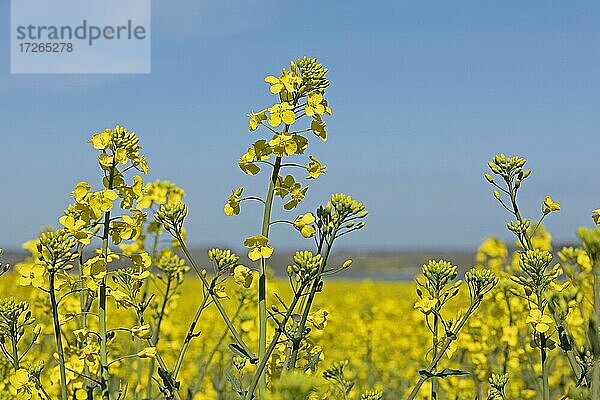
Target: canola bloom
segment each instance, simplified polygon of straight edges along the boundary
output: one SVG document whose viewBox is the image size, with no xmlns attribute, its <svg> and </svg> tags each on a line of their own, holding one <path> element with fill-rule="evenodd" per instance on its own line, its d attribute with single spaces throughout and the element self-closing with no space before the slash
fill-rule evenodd
<svg viewBox="0 0 600 400">
<path fill-rule="evenodd" d="M 251 236 L 236 242 L 247 251 L 242 257 L 228 249 L 212 248 L 201 262 L 187 248 L 185 191 L 168 180 L 143 181 L 149 167 L 137 134 L 120 125 L 93 134 L 89 142 L 97 153 L 98 179 L 76 184 L 71 194 L 72 201 L 57 219 L 59 229 L 46 229 L 23 246 L 30 255 L 13 268 L 0 263 L 0 400 L 180 399 L 313 400 L 340 399 L 378 400 L 385 399 L 600 399 L 600 297 L 600 228 L 579 228 L 580 245 L 554 250 L 550 234 L 541 223 L 562 206 L 548 195 L 542 200 L 539 218 L 528 219 L 519 207 L 518 195 L 531 174 L 523 157 L 500 154 L 491 159 L 485 179 L 492 187 L 492 197 L 509 213 L 508 230 L 514 234 L 514 244 L 488 237 L 481 245 L 469 269 L 446 260 L 430 260 L 423 265 L 415 282 L 360 282 L 332 280 L 331 276 L 352 267 L 352 259 L 339 263 L 332 257 L 340 240 L 365 228 L 368 212 L 364 204 L 346 193 L 334 193 L 310 211 L 298 212 L 311 185 L 328 170 L 315 156 L 307 154 L 311 140 L 328 141 L 326 120 L 333 112 L 326 98 L 328 86 L 327 69 L 314 58 L 303 57 L 263 81 L 276 98 L 249 115 L 248 130 L 258 137 L 238 160 L 238 166 L 245 175 L 265 177 L 265 186 L 232 189 L 223 208 L 226 217 L 257 209 L 259 223 Z M 279 250 L 270 227 L 281 223 L 297 234 L 300 249 L 289 256 L 285 279 L 275 279 L 270 263 Z M 600 210 L 592 211 L 592 221 L 600 224 Z"/>
</svg>

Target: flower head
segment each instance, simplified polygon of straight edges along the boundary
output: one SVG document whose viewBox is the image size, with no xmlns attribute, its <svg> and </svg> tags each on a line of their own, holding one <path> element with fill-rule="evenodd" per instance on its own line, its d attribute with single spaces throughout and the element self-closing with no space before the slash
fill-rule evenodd
<svg viewBox="0 0 600 400">
<path fill-rule="evenodd" d="M 252 271 L 247 267 L 242 265 L 237 265 L 234 270 L 234 279 L 235 283 L 246 288 L 248 288 L 251 286 L 253 279 Z"/>
<path fill-rule="evenodd" d="M 267 119 L 265 110 L 264 110 L 257 113 L 252 112 L 249 116 L 249 130 L 251 131 L 255 131 L 262 122 L 263 121 Z"/>
<path fill-rule="evenodd" d="M 315 218 L 314 214 L 310 213 L 306 213 L 298 216 L 293 223 L 294 227 L 301 233 L 303 237 L 308 238 L 314 236 L 316 232 L 315 228 L 312 224 L 315 222 Z"/>
<path fill-rule="evenodd" d="M 248 252 L 248 256 L 252 261 L 256 261 L 260 259 L 268 259 L 272 254 L 274 250 L 271 246 L 268 245 L 268 238 L 262 235 L 258 235 L 246 239 L 244 242 L 245 247 L 252 249 Z"/>
<path fill-rule="evenodd" d="M 39 288 L 43 287 L 46 281 L 45 275 L 47 271 L 45 265 L 41 263 L 22 263 L 15 266 L 16 270 L 20 276 L 17 282 L 21 286 L 28 286 L 30 285 L 34 287 Z"/>
<path fill-rule="evenodd" d="M 551 213 L 551 212 L 560 210 L 560 204 L 556 202 L 554 202 L 550 196 L 546 196 L 543 202 L 542 207 L 542 211 L 544 215 Z"/>
<path fill-rule="evenodd" d="M 438 302 L 437 300 L 427 296 L 425 296 L 419 300 L 415 303 L 414 308 L 419 310 L 425 314 L 429 314 L 434 308 L 437 304 Z"/>
<path fill-rule="evenodd" d="M 491 291 L 498 281 L 498 279 L 493 271 L 486 269 L 473 268 L 465 274 L 465 280 L 469 287 L 471 299 L 474 301 L 480 301 L 484 295 Z"/>
<path fill-rule="evenodd" d="M 538 309 L 532 309 L 529 315 L 526 319 L 526 323 L 531 323 L 536 331 L 540 333 L 545 333 L 549 329 L 550 325 L 553 321 L 551 317 L 545 315 Z"/>
<path fill-rule="evenodd" d="M 268 109 L 269 115 L 268 123 L 274 127 L 278 126 L 283 122 L 287 125 L 292 125 L 295 121 L 295 115 L 293 111 L 293 107 L 290 103 L 286 102 L 282 102 L 274 105 Z"/>
<path fill-rule="evenodd" d="M 307 166 L 306 168 L 308 173 L 307 179 L 316 179 L 323 173 L 325 173 L 326 167 L 320 163 L 317 159 L 312 156 L 309 156 L 310 160 L 311 160 Z"/>
<path fill-rule="evenodd" d="M 224 207 L 224 211 L 226 215 L 230 216 L 234 215 L 238 215 L 240 212 L 240 208 L 241 196 L 243 192 L 243 188 L 239 187 L 238 189 L 232 191 L 231 195 L 228 197 L 227 202 Z"/>
<path fill-rule="evenodd" d="M 433 289 L 435 293 L 439 293 L 450 281 L 456 278 L 457 274 L 457 267 L 451 264 L 450 262 L 442 260 L 430 260 L 427 264 L 423 265 L 422 270 L 423 274 L 426 278 L 429 286 Z"/>
<path fill-rule="evenodd" d="M 42 233 L 37 245 L 38 255 L 38 260 L 46 265 L 49 270 L 55 270 L 67 267 L 67 264 L 75 258 L 78 254 L 73 252 L 73 248 L 76 242 L 65 230 L 56 230 Z"/>
<path fill-rule="evenodd" d="M 140 358 L 156 358 L 157 352 L 157 351 L 156 347 L 147 347 L 138 352 L 137 355 Z"/>
<path fill-rule="evenodd" d="M 595 225 L 600 225 L 600 209 L 597 209 L 593 211 L 592 216 L 593 221 L 597 224 Z"/>
<path fill-rule="evenodd" d="M 163 225 L 165 229 L 174 236 L 180 236 L 184 220 L 187 214 L 187 207 L 182 201 L 174 204 L 165 204 L 161 205 L 158 211 L 154 215 L 156 222 Z"/>
</svg>

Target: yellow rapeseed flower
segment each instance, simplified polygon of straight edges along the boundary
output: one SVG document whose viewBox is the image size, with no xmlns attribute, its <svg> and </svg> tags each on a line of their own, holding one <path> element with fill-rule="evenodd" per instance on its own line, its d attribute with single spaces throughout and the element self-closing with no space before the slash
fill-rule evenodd
<svg viewBox="0 0 600 400">
<path fill-rule="evenodd" d="M 252 271 L 248 267 L 241 265 L 237 265 L 234 270 L 234 281 L 239 285 L 248 288 L 251 286 L 253 279 Z"/>
<path fill-rule="evenodd" d="M 539 309 L 532 309 L 529 315 L 526 319 L 526 323 L 531 323 L 534 327 L 537 332 L 542 333 L 546 332 L 549 328 L 551 323 L 553 322 L 552 318 L 548 316 L 543 314 Z"/>
<path fill-rule="evenodd" d="M 427 314 L 431 312 L 437 304 L 437 300 L 427 296 L 425 296 L 415 303 L 414 308 L 419 310 L 425 314 Z"/>
<path fill-rule="evenodd" d="M 21 275 L 18 280 L 18 284 L 21 286 L 28 286 L 30 285 L 37 288 L 41 288 L 45 284 L 46 280 L 45 278 L 46 270 L 45 265 L 38 263 L 25 263 L 21 264 L 17 264 L 16 268 L 17 272 Z"/>
<path fill-rule="evenodd" d="M 238 215 L 240 212 L 240 206 L 241 196 L 243 192 L 243 188 L 239 187 L 238 189 L 232 190 L 232 194 L 228 197 L 227 202 L 224 207 L 224 211 L 226 215 L 230 216 L 234 215 Z"/>
<path fill-rule="evenodd" d="M 102 132 L 97 134 L 92 135 L 91 139 L 90 141 L 95 149 L 99 150 L 103 150 L 107 148 L 110 144 L 112 139 L 112 130 L 108 129 L 107 129 Z"/>
<path fill-rule="evenodd" d="M 261 123 L 263 121 L 267 119 L 265 110 L 263 110 L 257 113 L 252 112 L 249 116 L 249 130 L 251 131 L 255 131 Z"/>
<path fill-rule="evenodd" d="M 268 121 L 270 125 L 275 127 L 280 125 L 282 121 L 289 126 L 295 122 L 295 116 L 292 105 L 287 102 L 282 102 L 274 105 L 268 109 L 270 115 Z"/>
<path fill-rule="evenodd" d="M 554 211 L 556 211 L 560 210 L 560 204 L 556 202 L 554 202 L 550 196 L 546 196 L 543 202 L 542 207 L 542 211 L 544 214 L 548 214 Z"/>
<path fill-rule="evenodd" d="M 268 238 L 262 235 L 258 235 L 246 239 L 244 242 L 245 247 L 252 249 L 248 252 L 248 256 L 252 261 L 256 261 L 260 259 L 265 259 L 269 258 L 272 254 L 274 250 L 272 247 L 268 245 Z"/>
<path fill-rule="evenodd" d="M 307 102 L 305 107 L 305 111 L 307 116 L 314 116 L 315 114 L 322 115 L 325 111 L 325 106 L 321 103 L 323 103 L 323 95 L 320 93 L 312 93 L 307 96 Z"/>
<path fill-rule="evenodd" d="M 308 173 L 307 179 L 316 179 L 323 173 L 325 173 L 326 167 L 321 164 L 315 157 L 309 155 L 310 161 L 306 168 Z"/>
<path fill-rule="evenodd" d="M 147 347 L 138 352 L 137 355 L 140 358 L 156 358 L 157 351 L 156 347 Z"/>
<path fill-rule="evenodd" d="M 315 221 L 315 216 L 311 213 L 307 213 L 298 216 L 293 223 L 294 227 L 301 233 L 304 238 L 309 238 L 315 235 L 316 231 L 312 225 Z"/>
<path fill-rule="evenodd" d="M 22 368 L 16 371 L 10 376 L 9 380 L 11 385 L 14 389 L 18 390 L 28 385 L 29 381 L 29 374 L 27 370 Z"/>
</svg>

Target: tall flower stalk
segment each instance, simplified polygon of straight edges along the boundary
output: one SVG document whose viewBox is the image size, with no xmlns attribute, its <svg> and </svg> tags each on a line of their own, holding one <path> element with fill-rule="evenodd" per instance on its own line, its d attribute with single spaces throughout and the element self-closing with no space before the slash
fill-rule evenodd
<svg viewBox="0 0 600 400">
<path fill-rule="evenodd" d="M 306 179 L 315 179 L 325 172 L 325 167 L 314 156 L 309 156 L 307 164 L 288 162 L 289 158 L 305 154 L 309 141 L 304 133 L 311 132 L 323 141 L 327 139 L 326 127 L 322 117 L 332 113 L 324 96 L 329 83 L 326 77 L 327 69 L 315 59 L 307 57 L 291 62 L 289 70 L 284 68 L 279 76 L 267 76 L 264 81 L 270 85 L 270 92 L 279 98 L 271 107 L 249 114 L 249 129 L 252 133 L 260 128 L 268 134 L 268 138 L 255 141 L 241 157 L 237 165 L 248 175 L 257 175 L 263 166 L 270 167 L 268 190 L 264 198 L 243 195 L 244 188 L 233 189 L 224 208 L 226 215 L 237 215 L 240 211 L 240 203 L 247 201 L 258 201 L 264 206 L 260 234 L 246 239 L 243 244 L 250 249 L 248 257 L 259 264 L 258 273 L 258 314 L 259 328 L 257 368 L 244 398 L 251 399 L 256 388 L 260 399 L 266 394 L 266 366 L 281 336 L 293 338 L 283 370 L 293 369 L 296 364 L 300 342 L 305 334 L 305 328 L 316 292 L 322 285 L 321 277 L 326 271 L 328 256 L 335 238 L 342 235 L 341 230 L 351 231 L 362 228 L 365 223 L 352 220 L 366 217 L 363 205 L 345 195 L 337 195 L 331 199 L 338 204 L 361 209 L 333 210 L 330 202 L 327 211 L 321 210 L 323 216 L 318 222 L 312 213 L 301 214 L 292 221 L 284 219 L 272 220 L 273 207 L 276 197 L 282 198 L 284 210 L 293 210 L 302 202 L 308 189 L 292 174 L 283 175 L 283 171 L 291 169 L 304 170 L 307 174 Z M 295 227 L 306 239 L 316 235 L 315 221 L 319 224 L 320 237 L 315 239 L 320 263 L 309 280 L 298 287 L 292 300 L 278 319 L 273 315 L 269 315 L 267 304 L 268 283 L 267 278 L 267 262 L 274 250 L 270 243 L 270 226 L 276 223 L 285 223 Z M 267 344 L 267 327 L 271 318 L 275 324 L 274 338 Z M 295 316 L 292 331 L 287 331 L 287 323 Z M 303 119 L 310 121 L 303 126 L 298 127 Z M 324 222 L 325 214 L 334 219 Z"/>
<path fill-rule="evenodd" d="M 62 334 L 60 325 L 57 295 L 56 280 L 57 274 L 62 273 L 71 267 L 70 262 L 77 258 L 78 254 L 73 251 L 76 242 L 64 231 L 59 230 L 43 233 L 40 237 L 38 245 L 39 261 L 44 264 L 48 272 L 49 287 L 48 292 L 50 299 L 54 332 L 60 372 L 60 390 L 61 400 L 67 400 L 67 382 L 64 349 L 62 339 Z"/>
<path fill-rule="evenodd" d="M 309 186 L 302 181 L 316 179 L 327 170 L 314 156 L 308 156 L 304 164 L 296 161 L 306 154 L 311 134 L 324 143 L 327 138 L 324 117 L 332 114 L 324 95 L 329 84 L 326 77 L 327 69 L 315 59 L 306 57 L 295 61 L 279 75 L 264 78 L 277 101 L 269 107 L 250 114 L 249 130 L 267 132 L 266 138 L 256 140 L 237 163 L 246 174 L 254 175 L 267 167 L 269 179 L 265 197 L 244 196 L 242 187 L 233 191 L 224 208 L 226 215 L 238 215 L 242 201 L 258 201 L 263 206 L 259 234 L 245 239 L 249 259 L 256 264 L 258 282 L 256 294 L 258 329 L 257 354 L 245 340 L 244 331 L 237 326 L 238 312 L 232 317 L 227 311 L 225 280 L 231 279 L 248 293 L 255 276 L 253 270 L 239 262 L 239 257 L 228 250 L 211 249 L 208 254 L 214 268 L 211 274 L 193 258 L 186 242 L 184 224 L 188 207 L 182 202 L 183 192 L 166 181 L 146 183 L 135 172 L 148 173 L 148 167 L 136 134 L 119 125 L 92 135 L 90 142 L 98 154 L 97 159 L 102 175 L 98 190 L 86 182 L 78 182 L 71 194 L 74 200 L 59 219 L 62 229 L 43 234 L 34 244 L 34 259 L 21 263 L 19 285 L 35 287 L 49 295 L 60 379 L 60 396 L 62 400 L 100 397 L 104 400 L 147 397 L 152 399 L 159 391 L 166 400 L 182 399 L 180 376 L 191 341 L 199 335 L 200 318 L 206 308 L 214 306 L 227 327 L 212 354 L 229 335 L 234 339 L 229 348 L 236 357 L 234 364 L 240 375 L 239 382 L 226 375 L 241 398 L 267 397 L 267 367 L 280 344 L 285 343 L 285 361 L 270 370 L 269 378 L 296 369 L 314 369 L 319 361 L 314 354 L 304 355 L 313 344 L 309 325 L 322 330 L 326 324 L 327 310 L 313 311 L 316 295 L 323 290 L 324 278 L 349 268 L 350 260 L 337 267 L 329 265 L 334 241 L 365 226 L 366 211 L 363 204 L 343 193 L 335 194 L 315 211 L 274 218 L 281 210 L 276 206 L 279 201 L 286 212 L 296 209 L 304 200 Z M 165 341 L 160 339 L 171 304 L 188 268 L 187 262 L 202 282 L 202 293 L 194 316 L 172 366 L 166 363 L 160 348 Z M 314 238 L 316 250 L 297 251 L 287 272 L 293 296 L 286 300 L 273 292 L 279 304 L 268 305 L 269 288 L 267 280 L 268 260 L 274 252 L 271 242 L 271 226 L 282 223 L 288 225 L 306 239 Z M 13 360 L 14 374 L 11 384 L 24 392 L 33 388 L 45 395 L 39 376 L 43 367 L 22 368 L 18 343 L 12 343 L 12 349 L 5 349 L 3 340 L 0 347 Z M 135 358 L 138 381 L 133 394 L 122 378 L 119 365 Z M 119 309 L 130 310 L 135 318 L 130 326 L 113 326 L 112 304 Z M 241 380 L 245 361 L 255 365 L 252 374 Z M 163 231 L 174 238 L 168 246 L 158 239 Z M 66 273 L 74 260 L 79 274 Z M 110 344 L 131 340 L 131 347 Z M 206 370 L 214 358 L 211 354 L 202 368 Z M 276 329 L 269 341 L 269 323 Z M 64 259 L 51 259 L 64 253 Z"/>
<path fill-rule="evenodd" d="M 473 268 L 466 273 L 464 279 L 468 286 L 470 303 L 463 316 L 457 321 L 451 321 L 444 317 L 443 310 L 449 301 L 458 295 L 462 281 L 455 281 L 457 274 L 457 267 L 446 261 L 442 260 L 437 261 L 431 260 L 422 267 L 423 278 L 417 278 L 417 294 L 420 298 L 414 306 L 425 316 L 426 324 L 432 335 L 432 360 L 426 368 L 419 371 L 420 377 L 408 396 L 408 400 L 415 399 L 426 380 L 431 380 L 431 399 L 439 399 L 439 393 L 437 380 L 453 376 L 468 375 L 467 371 L 446 368 L 442 370 L 438 369 L 440 361 L 447 352 L 468 320 L 481 304 L 485 296 L 494 288 L 498 281 L 498 279 L 492 270 Z M 444 337 L 439 336 L 440 327 L 443 327 Z"/>
<path fill-rule="evenodd" d="M 562 274 L 562 270 L 558 264 L 551 268 L 552 254 L 547 250 L 535 247 L 532 239 L 546 216 L 551 213 L 560 210 L 560 205 L 547 196 L 542 203 L 541 209 L 542 213 L 536 224 L 532 225 L 530 221 L 522 216 L 518 205 L 517 196 L 522 184 L 531 174 L 531 169 L 523 170 L 527 160 L 518 156 L 510 157 L 500 154 L 487 163 L 491 171 L 501 179 L 502 184 L 498 184 L 491 174 L 485 174 L 486 180 L 495 187 L 493 194 L 496 199 L 515 219 L 507 224 L 508 229 L 515 235 L 522 250 L 519 254 L 519 273 L 510 278 L 523 287 L 523 294 L 516 294 L 527 300 L 530 311 L 527 321 L 533 328 L 533 344 L 540 350 L 541 382 L 541 396 L 543 400 L 550 400 L 548 354 L 549 350 L 554 347 L 554 341 L 550 339 L 549 330 L 551 324 L 555 322 L 551 316 L 547 315 L 548 307 L 547 298 L 556 279 Z M 578 374 L 577 367 L 571 356 L 570 361 L 574 372 Z M 563 322 L 556 320 L 557 326 Z M 570 338 L 562 339 L 569 342 Z"/>
</svg>

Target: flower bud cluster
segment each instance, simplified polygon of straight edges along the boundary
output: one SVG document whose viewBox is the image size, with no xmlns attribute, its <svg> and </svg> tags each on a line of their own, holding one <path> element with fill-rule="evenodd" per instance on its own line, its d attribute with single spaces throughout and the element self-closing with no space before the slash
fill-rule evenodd
<svg viewBox="0 0 600 400">
<path fill-rule="evenodd" d="M 117 125 L 112 131 L 112 140 L 114 149 L 124 149 L 128 151 L 136 151 L 142 148 L 139 145 L 139 139 L 135 133 L 128 131 L 128 129 L 122 126 Z"/>
<path fill-rule="evenodd" d="M 238 265 L 239 257 L 229 249 L 223 250 L 218 248 L 214 248 L 208 251 L 208 256 L 210 260 L 214 262 L 217 266 L 219 270 L 229 269 Z"/>
<path fill-rule="evenodd" d="M 593 266 L 600 262 L 600 228 L 590 228 L 582 227 L 578 229 L 577 234 L 583 242 L 583 247 L 586 252 L 589 256 Z"/>
<path fill-rule="evenodd" d="M 360 399 L 363 400 L 381 400 L 383 397 L 383 393 L 380 391 L 366 391 L 366 392 L 362 394 Z"/>
<path fill-rule="evenodd" d="M 354 199 L 350 196 L 342 193 L 331 194 L 331 200 L 323 207 L 322 205 L 317 211 L 317 227 L 323 235 L 328 235 L 334 238 L 350 231 L 358 230 L 365 226 L 366 221 L 357 221 L 365 218 L 368 214 L 363 204 Z"/>
<path fill-rule="evenodd" d="M 180 235 L 182 230 L 184 220 L 187 214 L 187 206 L 182 202 L 178 202 L 173 204 L 165 204 L 161 205 L 158 211 L 154 215 L 155 220 L 159 223 L 172 235 L 176 237 Z"/>
<path fill-rule="evenodd" d="M 522 171 L 523 166 L 527 163 L 525 159 L 518 156 L 508 157 L 502 154 L 496 156 L 487 164 L 493 173 L 498 175 L 510 181 L 514 177 L 516 177 L 518 182 L 517 185 L 520 185 L 520 181 L 530 176 L 531 170 Z M 487 181 L 494 182 L 490 177 L 486 176 Z"/>
<path fill-rule="evenodd" d="M 297 251 L 294 256 L 294 264 L 287 267 L 288 276 L 297 275 L 300 280 L 304 282 L 308 282 L 313 277 L 317 274 L 322 265 L 323 261 L 321 254 L 314 255 L 311 251 L 304 250 L 306 251 Z"/>
<path fill-rule="evenodd" d="M 7 299 L 0 299 L 0 342 L 4 342 L 4 338 L 7 337 L 16 342 L 24 335 L 25 327 L 33 324 L 35 320 L 32 316 L 29 304 L 25 301 L 17 302 L 12 297 Z"/>
<path fill-rule="evenodd" d="M 328 71 L 322 64 L 318 63 L 316 58 L 303 57 L 302 59 L 298 59 L 295 64 L 291 62 L 291 70 L 296 73 L 295 67 L 297 67 L 303 83 L 301 90 L 308 92 L 316 90 L 322 90 L 329 86 L 329 81 L 325 76 Z"/>
<path fill-rule="evenodd" d="M 189 269 L 185 264 L 184 260 L 176 254 L 169 250 L 164 250 L 157 262 L 157 268 L 163 272 L 169 277 L 178 281 L 181 281 L 183 276 Z"/>
<path fill-rule="evenodd" d="M 112 129 L 106 129 L 99 133 L 92 135 L 90 141 L 95 149 L 103 151 L 98 158 L 99 163 L 102 168 L 106 170 L 110 170 L 118 164 L 127 164 L 130 160 L 133 167 L 144 173 L 148 173 L 148 167 L 147 162 L 144 156 L 140 155 L 141 146 L 139 144 L 139 139 L 135 133 L 128 131 L 125 127 L 117 125 Z M 121 179 L 120 174 L 113 171 L 112 179 Z"/>
<path fill-rule="evenodd" d="M 543 250 L 535 249 L 520 253 L 519 266 L 521 270 L 526 276 L 513 277 L 513 280 L 533 292 L 540 293 L 546 290 L 549 286 L 562 272 L 558 264 L 548 271 L 548 267 L 552 260 L 552 255 L 549 251 Z"/>
<path fill-rule="evenodd" d="M 457 267 L 453 265 L 449 262 L 444 260 L 430 260 L 428 263 L 423 265 L 422 272 L 427 281 L 426 285 L 432 294 L 439 294 L 449 282 L 455 279 L 457 275 Z"/>
<path fill-rule="evenodd" d="M 77 253 L 72 252 L 77 241 L 64 230 L 58 230 L 41 233 L 38 244 L 37 243 L 38 257 L 39 261 L 43 262 L 50 271 L 55 271 L 62 268 L 65 268 L 70 261 L 77 257 Z"/>
<path fill-rule="evenodd" d="M 489 380 L 490 386 L 491 386 L 488 397 L 488 400 L 505 400 L 505 388 L 507 383 L 509 379 L 508 374 L 492 374 Z"/>
<path fill-rule="evenodd" d="M 531 225 L 530 221 L 526 219 L 521 219 L 523 220 L 516 220 L 510 221 L 507 225 L 508 230 L 512 232 L 519 237 L 526 234 L 529 229 Z"/>
<path fill-rule="evenodd" d="M 474 268 L 465 273 L 465 280 L 469 286 L 470 296 L 472 301 L 480 301 L 487 293 L 491 291 L 498 282 L 498 279 L 495 273 L 491 270 L 487 269 Z"/>
</svg>

